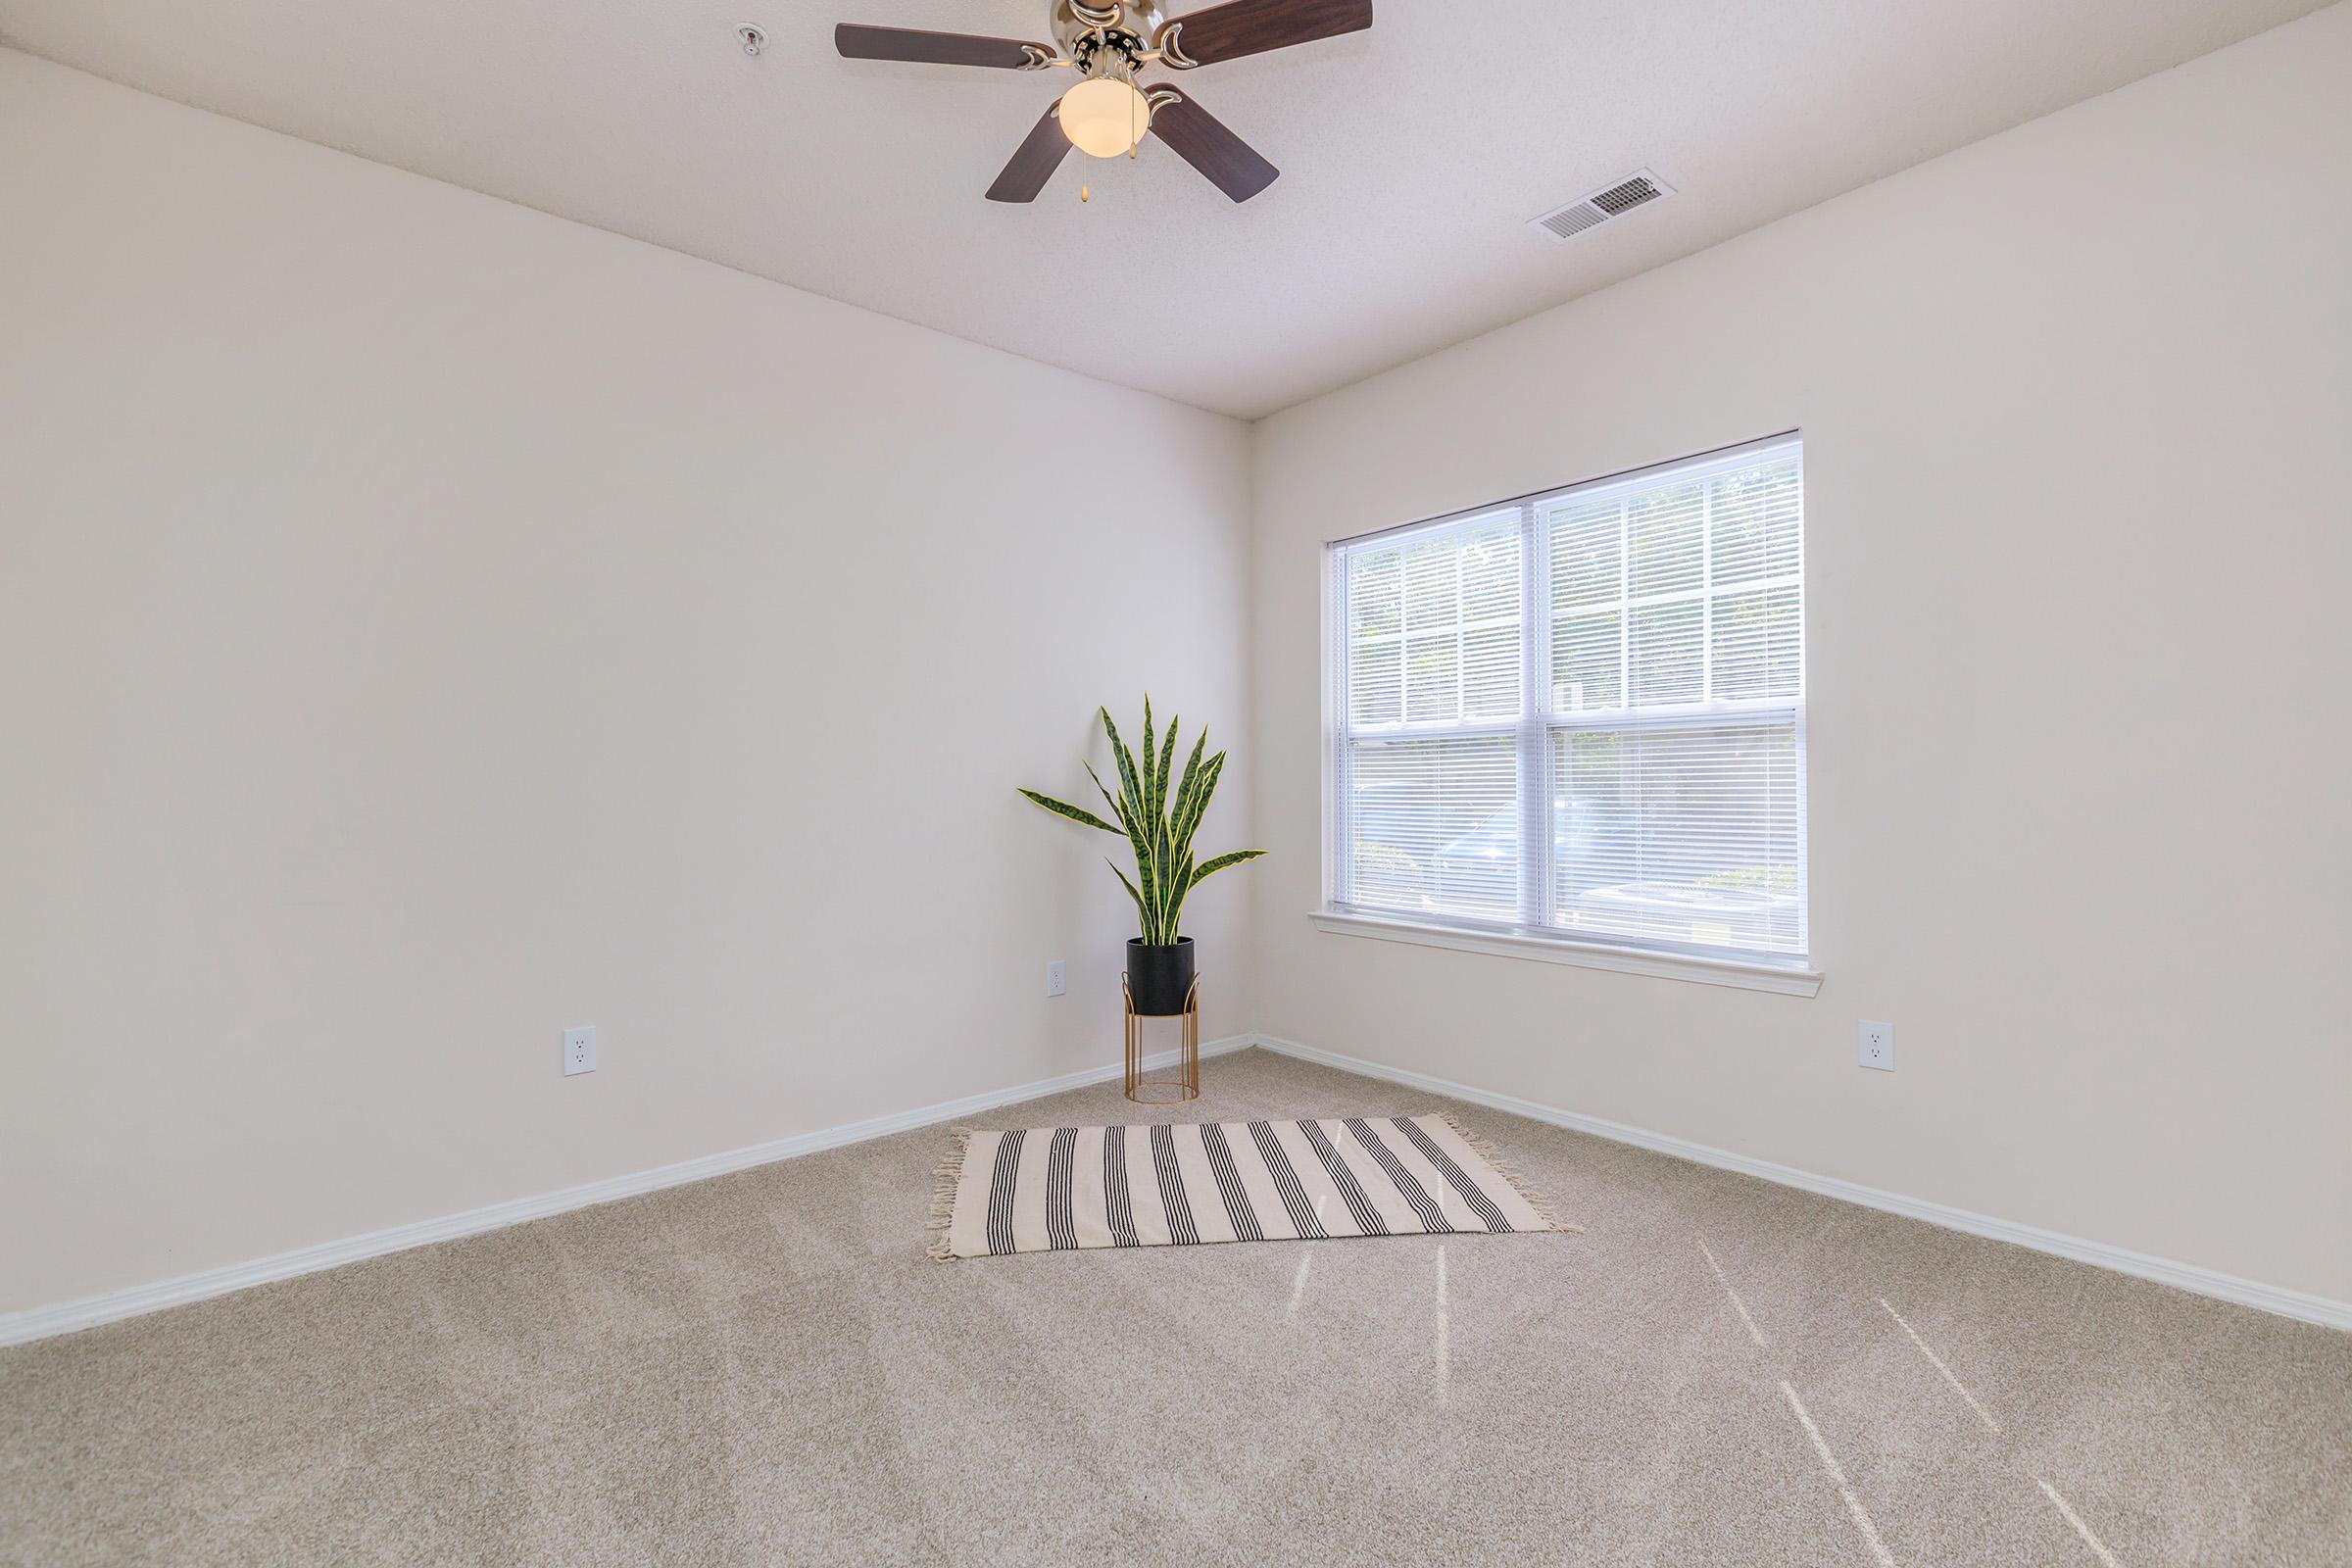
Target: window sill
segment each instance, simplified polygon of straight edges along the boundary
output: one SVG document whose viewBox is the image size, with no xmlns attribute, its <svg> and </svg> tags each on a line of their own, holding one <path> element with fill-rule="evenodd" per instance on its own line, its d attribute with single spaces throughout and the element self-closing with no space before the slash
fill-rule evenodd
<svg viewBox="0 0 2352 1568">
<path fill-rule="evenodd" d="M 1823 978 L 1820 972 L 1794 964 L 1777 964 L 1766 961 L 1708 957 L 1596 944 L 1554 935 L 1447 926 L 1326 909 L 1310 911 L 1308 918 L 1319 931 L 1453 950 L 1802 997 L 1816 996 Z"/>
</svg>

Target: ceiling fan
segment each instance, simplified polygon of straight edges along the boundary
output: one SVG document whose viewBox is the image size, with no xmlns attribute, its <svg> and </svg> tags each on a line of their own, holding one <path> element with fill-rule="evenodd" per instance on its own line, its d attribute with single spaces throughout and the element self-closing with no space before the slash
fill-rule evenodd
<svg viewBox="0 0 2352 1568">
<path fill-rule="evenodd" d="M 1372 0 L 1238 0 L 1168 20 L 1159 0 L 1050 0 L 1050 27 L 1058 47 L 1010 39 L 850 24 L 837 25 L 836 46 L 842 57 L 1026 71 L 1071 68 L 1083 78 L 1045 113 L 986 195 L 995 202 L 1034 202 L 1072 146 L 1100 159 L 1130 155 L 1146 134 L 1153 133 L 1236 202 L 1245 202 L 1271 184 L 1280 172 L 1184 92 L 1165 82 L 1139 84 L 1137 74 L 1154 64 L 1179 72 L 1366 28 L 1372 24 Z"/>
</svg>

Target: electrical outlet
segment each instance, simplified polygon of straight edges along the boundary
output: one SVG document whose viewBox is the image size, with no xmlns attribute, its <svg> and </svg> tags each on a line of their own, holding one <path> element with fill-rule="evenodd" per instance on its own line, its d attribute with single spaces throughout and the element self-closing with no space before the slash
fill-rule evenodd
<svg viewBox="0 0 2352 1568">
<path fill-rule="evenodd" d="M 1060 997 L 1066 994 L 1066 975 L 1065 962 L 1061 960 L 1052 960 L 1047 967 L 1047 996 L 1052 997 Z"/>
<path fill-rule="evenodd" d="M 597 1067 L 596 1030 L 592 1025 L 566 1029 L 564 1033 L 563 1072 L 566 1076 L 595 1071 Z"/>
<path fill-rule="evenodd" d="M 1861 1067 L 1889 1071 L 1894 1069 L 1892 1025 L 1886 1021 L 1861 1020 L 1858 1031 L 1858 1060 Z"/>
</svg>

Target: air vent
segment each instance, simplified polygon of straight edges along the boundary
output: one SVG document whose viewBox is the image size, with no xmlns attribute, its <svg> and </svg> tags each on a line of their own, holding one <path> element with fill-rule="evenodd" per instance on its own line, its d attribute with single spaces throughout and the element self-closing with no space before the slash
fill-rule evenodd
<svg viewBox="0 0 2352 1568">
<path fill-rule="evenodd" d="M 1646 168 L 1568 205 L 1531 220 L 1532 226 L 1555 239 L 1563 241 L 1642 206 L 1652 204 L 1674 193 L 1672 189 Z"/>
</svg>

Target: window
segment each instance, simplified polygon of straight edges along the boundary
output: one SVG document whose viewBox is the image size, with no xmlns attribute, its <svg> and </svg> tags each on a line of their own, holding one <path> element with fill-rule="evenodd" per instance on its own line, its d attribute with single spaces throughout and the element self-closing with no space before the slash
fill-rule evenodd
<svg viewBox="0 0 2352 1568">
<path fill-rule="evenodd" d="M 1788 436 L 1332 546 L 1332 907 L 1423 925 L 1803 968 L 1806 958 L 1801 443 Z"/>
</svg>

